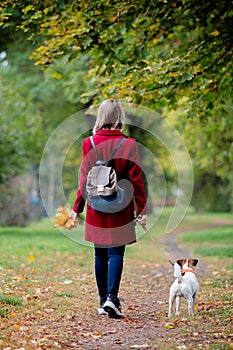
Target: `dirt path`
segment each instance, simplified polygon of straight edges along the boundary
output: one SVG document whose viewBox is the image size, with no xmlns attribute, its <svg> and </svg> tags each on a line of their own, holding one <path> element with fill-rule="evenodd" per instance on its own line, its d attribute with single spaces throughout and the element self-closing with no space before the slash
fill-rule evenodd
<svg viewBox="0 0 233 350">
<path fill-rule="evenodd" d="M 167 316 L 169 288 L 173 280 L 173 269 L 166 260 L 164 265 L 148 264 L 138 264 L 138 260 L 133 267 L 132 264 L 127 265 L 127 260 L 122 282 L 121 289 L 123 312 L 125 317 L 121 320 L 112 320 L 105 316 L 99 317 L 93 307 L 86 313 L 84 322 L 79 319 L 78 315 L 74 317 L 70 331 L 73 332 L 73 342 L 69 340 L 63 342 L 62 347 L 72 349 L 111 349 L 115 350 L 142 349 L 200 349 L 209 348 L 208 336 L 199 331 L 199 324 L 205 322 L 203 319 L 194 321 L 187 317 L 187 308 L 185 300 L 182 304 L 182 311 L 183 317 L 170 321 Z M 189 257 L 190 253 L 186 248 L 177 245 L 177 238 L 178 232 L 164 236 L 160 243 L 165 244 L 165 250 L 168 256 L 175 257 Z M 206 264 L 203 260 L 198 272 L 203 278 Z"/>
</svg>

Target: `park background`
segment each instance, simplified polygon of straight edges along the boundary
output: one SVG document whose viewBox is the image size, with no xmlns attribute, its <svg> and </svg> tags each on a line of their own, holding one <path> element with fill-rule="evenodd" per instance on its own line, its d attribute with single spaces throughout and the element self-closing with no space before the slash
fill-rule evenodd
<svg viewBox="0 0 233 350">
<path fill-rule="evenodd" d="M 104 1 L 6 1 L 1 2 L 0 11 L 1 36 L 0 41 L 1 113 L 0 160 L 0 235 L 2 284 L 1 289 L 0 309 L 2 333 L 0 346 L 25 347 L 23 335 L 26 330 L 22 329 L 18 341 L 12 330 L 19 329 L 27 308 L 31 306 L 30 313 L 38 320 L 51 314 L 54 307 L 43 306 L 43 300 L 49 297 L 51 302 L 57 305 L 58 298 L 69 299 L 68 305 L 54 313 L 54 323 L 78 299 L 75 290 L 59 290 L 55 282 L 72 287 L 73 275 L 66 279 L 64 270 L 60 271 L 58 261 L 67 259 L 67 271 L 78 266 L 81 271 L 81 279 L 89 292 L 85 283 L 89 280 L 92 255 L 88 248 L 68 241 L 52 227 L 41 202 L 39 180 L 39 167 L 44 148 L 49 137 L 64 120 L 78 111 L 90 110 L 104 99 L 113 97 L 156 111 L 176 128 L 185 142 L 191 157 L 194 175 L 194 189 L 189 209 L 179 229 L 192 232 L 184 236 L 182 243 L 188 246 L 196 255 L 210 259 L 214 267 L 217 261 L 221 266 L 206 285 L 218 289 L 219 304 L 211 304 L 201 310 L 203 317 L 213 316 L 213 324 L 221 308 L 222 319 L 217 318 L 223 329 L 218 338 L 216 348 L 230 348 L 229 334 L 226 330 L 229 320 L 229 273 L 232 269 L 233 154 L 232 79 L 232 13 L 231 2 L 222 0 L 216 3 L 209 1 L 113 1 L 108 3 Z M 174 189 L 177 183 L 177 173 L 167 151 L 138 128 L 127 127 L 126 132 L 152 151 L 161 162 L 167 188 L 166 207 L 151 234 L 156 240 L 165 233 L 165 223 L 168 219 L 175 199 Z M 70 152 L 63 171 L 63 184 L 68 203 L 72 203 L 77 184 L 74 177 L 81 160 L 80 139 Z M 157 260 L 164 263 L 164 258 L 155 246 L 148 249 L 148 237 L 143 237 L 135 250 L 129 248 L 129 267 L 143 257 L 149 269 Z M 48 204 L 50 215 L 54 214 L 59 204 L 56 200 L 56 158 L 60 155 L 55 153 L 50 162 L 48 170 Z M 82 337 L 94 342 L 104 337 L 103 331 L 91 331 Z M 28 349 L 42 347 L 41 334 L 37 338 L 33 331 Z M 157 186 L 151 205 L 151 215 L 156 214 L 160 194 Z M 44 348 L 60 346 L 54 345 L 51 333 Z M 147 163 L 148 171 L 156 174 L 156 165 Z M 211 343 L 198 339 L 202 347 L 211 347 Z M 89 113 L 87 117 L 91 129 L 94 118 Z M 41 300 L 39 304 L 40 312 L 35 311 L 37 297 Z M 153 124 L 153 119 L 147 119 L 147 127 Z M 180 322 L 169 325 L 173 330 Z M 165 318 L 165 307 L 159 315 Z M 188 332 L 184 321 L 183 332 Z M 63 143 L 69 143 L 69 139 L 62 139 Z M 224 271 L 223 276 L 219 276 L 219 270 Z M 83 231 L 81 223 L 78 230 Z"/>
</svg>

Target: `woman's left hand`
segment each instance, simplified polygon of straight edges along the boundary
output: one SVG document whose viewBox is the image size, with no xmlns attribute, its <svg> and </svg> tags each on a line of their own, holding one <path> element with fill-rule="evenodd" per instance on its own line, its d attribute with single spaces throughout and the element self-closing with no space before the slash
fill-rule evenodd
<svg viewBox="0 0 233 350">
<path fill-rule="evenodd" d="M 75 220 L 76 220 L 77 216 L 77 213 L 72 210 L 71 210 L 69 214 L 69 217 Z"/>
</svg>

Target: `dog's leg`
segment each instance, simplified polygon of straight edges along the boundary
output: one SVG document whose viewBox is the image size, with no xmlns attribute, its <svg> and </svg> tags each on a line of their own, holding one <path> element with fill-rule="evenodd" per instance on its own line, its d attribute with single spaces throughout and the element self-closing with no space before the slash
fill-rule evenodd
<svg viewBox="0 0 233 350">
<path fill-rule="evenodd" d="M 168 317 L 171 318 L 172 316 L 172 308 L 174 300 L 174 296 L 171 292 L 170 294 L 169 301 L 169 306 Z"/>
<path fill-rule="evenodd" d="M 193 297 L 193 315 L 194 313 L 194 306 L 197 302 L 198 298 L 198 292 L 194 294 Z"/>
<path fill-rule="evenodd" d="M 192 296 L 188 296 L 187 301 L 188 299 L 188 312 L 189 316 L 193 316 L 194 312 L 193 308 L 194 306 L 193 300 Z"/>
<path fill-rule="evenodd" d="M 193 296 L 193 305 L 195 305 L 197 303 L 198 299 L 198 288 Z"/>
<path fill-rule="evenodd" d="M 197 294 L 194 294 L 193 299 L 193 305 L 195 305 L 196 304 L 198 299 Z"/>
<path fill-rule="evenodd" d="M 181 297 L 178 295 L 176 298 L 176 316 L 179 316 L 180 314 L 180 303 Z"/>
</svg>

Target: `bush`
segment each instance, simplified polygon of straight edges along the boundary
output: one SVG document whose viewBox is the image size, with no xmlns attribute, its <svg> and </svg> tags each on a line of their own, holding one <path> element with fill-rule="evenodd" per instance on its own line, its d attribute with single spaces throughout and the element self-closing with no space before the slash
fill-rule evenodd
<svg viewBox="0 0 233 350">
<path fill-rule="evenodd" d="M 200 212 L 212 211 L 213 212 L 231 212 L 231 205 L 230 186 L 228 180 L 223 180 L 214 174 L 208 173 L 203 173 L 195 176 L 195 182 L 191 204 L 195 209 L 195 211 Z"/>
</svg>

